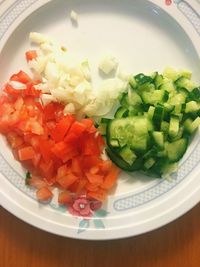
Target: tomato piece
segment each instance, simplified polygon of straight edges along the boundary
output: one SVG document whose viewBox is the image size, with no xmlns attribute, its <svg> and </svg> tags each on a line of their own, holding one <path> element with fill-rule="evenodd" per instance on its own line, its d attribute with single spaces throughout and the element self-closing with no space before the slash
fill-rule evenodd
<svg viewBox="0 0 200 267">
<path fill-rule="evenodd" d="M 45 182 L 41 178 L 35 177 L 30 177 L 32 178 L 28 179 L 28 185 L 34 187 L 38 189 L 43 188 L 47 186 Z"/>
<path fill-rule="evenodd" d="M 96 139 L 95 141 L 94 135 L 90 134 L 86 134 L 84 135 L 83 135 L 80 141 L 80 147 L 82 154 L 86 156 L 89 155 L 96 155 L 100 156 L 101 152 L 98 145 Z"/>
<path fill-rule="evenodd" d="M 111 168 L 113 163 L 112 162 L 111 160 L 107 160 L 103 161 L 102 159 L 102 161 L 99 165 L 100 171 L 104 173 L 105 173 L 109 172 Z"/>
<path fill-rule="evenodd" d="M 98 186 L 102 184 L 103 182 L 103 175 L 94 174 L 88 173 L 86 173 L 86 176 L 89 182 L 92 184 L 98 185 Z"/>
<path fill-rule="evenodd" d="M 64 139 L 65 142 L 68 143 L 73 144 L 71 143 L 76 144 L 79 140 L 79 136 L 78 136 L 74 133 L 69 133 Z"/>
<path fill-rule="evenodd" d="M 10 80 L 13 81 L 17 81 L 25 84 L 31 81 L 31 80 L 30 76 L 23 71 L 19 71 L 18 73 L 11 76 Z"/>
<path fill-rule="evenodd" d="M 82 166 L 82 162 L 80 157 L 75 157 L 72 159 L 71 170 L 75 175 L 76 175 L 80 177 L 82 177 L 83 173 Z"/>
<path fill-rule="evenodd" d="M 93 192 L 91 192 L 93 191 L 87 192 L 87 196 L 100 201 L 103 202 L 106 200 L 106 191 L 102 189 L 98 189 L 97 191 Z"/>
<path fill-rule="evenodd" d="M 28 147 L 20 148 L 18 151 L 19 160 L 23 161 L 26 160 L 33 159 L 35 155 L 35 151 L 34 150 L 31 146 L 26 146 Z"/>
<path fill-rule="evenodd" d="M 86 184 L 89 182 L 85 179 L 80 179 L 77 184 L 76 189 L 75 191 L 77 195 L 80 195 L 84 193 L 85 191 Z"/>
<path fill-rule="evenodd" d="M 66 116 L 57 123 L 53 131 L 51 131 L 51 137 L 57 142 L 62 141 L 70 128 L 75 119 L 74 118 L 73 116 L 69 115 Z"/>
<path fill-rule="evenodd" d="M 41 157 L 41 154 L 37 153 L 36 153 L 32 160 L 32 162 L 34 166 L 34 167 L 38 167 Z"/>
<path fill-rule="evenodd" d="M 113 164 L 110 170 L 107 175 L 105 175 L 103 184 L 100 186 L 104 189 L 108 189 L 107 190 L 112 188 L 114 185 L 120 172 L 120 169 L 118 168 L 114 165 Z"/>
<path fill-rule="evenodd" d="M 46 162 L 42 160 L 40 160 L 39 167 L 39 168 L 41 172 L 42 177 L 45 177 L 48 181 L 48 179 L 52 179 L 52 177 L 55 177 L 56 173 L 56 171 L 54 167 L 54 163 L 51 159 L 49 162 Z"/>
<path fill-rule="evenodd" d="M 61 166 L 57 169 L 57 179 L 58 179 L 68 174 L 70 171 L 69 166 L 68 168 L 67 164 L 65 164 Z"/>
<path fill-rule="evenodd" d="M 57 157 L 62 159 L 66 154 L 66 152 L 68 149 L 67 144 L 65 142 L 61 141 L 61 142 L 55 144 L 51 149 L 51 150 L 56 156 Z"/>
<path fill-rule="evenodd" d="M 93 192 L 91 191 L 87 193 L 87 196 L 92 198 L 101 202 L 104 202 L 106 199 L 106 191 L 102 189 L 98 189 L 98 191 Z"/>
<path fill-rule="evenodd" d="M 72 124 L 72 125 L 70 129 L 69 134 L 72 133 L 78 136 L 80 136 L 86 129 L 86 125 L 80 122 L 76 121 Z"/>
<path fill-rule="evenodd" d="M 92 119 L 86 118 L 87 119 L 83 119 L 82 118 L 81 123 L 85 125 L 87 130 L 88 130 L 92 127 L 94 123 Z"/>
<path fill-rule="evenodd" d="M 90 192 L 95 192 L 99 190 L 99 186 L 96 184 L 91 184 L 89 181 L 86 185 L 86 190 Z"/>
<path fill-rule="evenodd" d="M 24 143 L 24 142 L 23 138 L 18 135 L 17 133 L 13 132 L 9 132 L 6 136 L 8 141 L 12 148 L 14 148 L 14 149 L 19 147 L 23 145 Z"/>
<path fill-rule="evenodd" d="M 67 191 L 61 191 L 58 196 L 58 202 L 60 205 L 64 205 L 69 204 L 72 202 L 72 198 L 71 194 Z"/>
<path fill-rule="evenodd" d="M 97 166 L 103 161 L 97 156 L 84 156 L 82 159 L 82 165 L 85 170 L 88 171 L 89 171 L 92 167 Z"/>
<path fill-rule="evenodd" d="M 44 108 L 44 116 L 46 121 L 58 119 L 56 118 L 60 118 L 61 114 L 63 115 L 63 112 L 64 106 L 58 103 L 50 102 L 52 103 L 47 104 Z"/>
<path fill-rule="evenodd" d="M 79 179 L 78 177 L 71 173 L 69 174 L 68 174 L 58 179 L 57 181 L 61 186 L 61 187 L 65 189 L 69 188 L 69 186 L 70 186 Z"/>
<path fill-rule="evenodd" d="M 32 82 L 28 82 L 30 83 L 27 83 L 27 89 L 24 90 L 23 93 L 26 97 L 27 96 L 39 97 L 41 93 L 41 90 L 39 90 L 35 89 L 34 84 Z"/>
<path fill-rule="evenodd" d="M 25 54 L 27 62 L 32 60 L 36 58 L 37 56 L 37 51 L 35 50 L 30 50 L 25 53 Z"/>
<path fill-rule="evenodd" d="M 54 142 L 50 140 L 44 140 L 40 139 L 40 151 L 43 158 L 47 163 L 51 158 L 52 154 L 51 149 L 52 145 L 54 145 Z"/>
<path fill-rule="evenodd" d="M 51 191 L 50 191 L 48 187 L 41 187 L 43 188 L 39 188 L 36 193 L 37 199 L 40 201 L 48 201 L 52 199 L 53 195 Z"/>
</svg>

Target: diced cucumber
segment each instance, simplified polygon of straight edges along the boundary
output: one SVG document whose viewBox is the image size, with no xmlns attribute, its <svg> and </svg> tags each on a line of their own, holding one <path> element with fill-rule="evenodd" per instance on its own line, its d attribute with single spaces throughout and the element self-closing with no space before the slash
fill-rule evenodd
<svg viewBox="0 0 200 267">
<path fill-rule="evenodd" d="M 191 134 L 200 126 L 200 117 L 197 117 L 194 121 L 190 118 L 186 119 L 184 123 L 184 127 L 185 131 Z"/>
<path fill-rule="evenodd" d="M 176 93 L 175 95 L 171 96 L 168 102 L 169 104 L 174 105 L 174 106 L 178 104 L 182 104 L 185 103 L 186 99 L 186 95 L 183 93 Z"/>
<path fill-rule="evenodd" d="M 161 106 L 156 106 L 155 109 L 152 120 L 155 126 L 156 130 L 160 130 L 161 123 L 163 119 L 164 113 L 164 108 Z"/>
<path fill-rule="evenodd" d="M 125 162 L 126 162 L 130 165 L 132 165 L 134 161 L 135 161 L 137 157 L 135 153 L 127 146 L 123 147 L 119 152 L 119 154 Z"/>
<path fill-rule="evenodd" d="M 176 81 L 180 76 L 180 74 L 174 69 L 170 67 L 166 67 L 163 72 L 163 76 L 173 81 Z"/>
<path fill-rule="evenodd" d="M 150 106 L 148 112 L 148 118 L 151 119 L 152 119 L 154 114 L 155 108 L 154 106 Z"/>
<path fill-rule="evenodd" d="M 135 106 L 139 104 L 139 106 L 142 102 L 142 99 L 141 98 L 137 93 L 135 90 L 131 90 L 131 88 L 128 92 L 128 97 L 127 101 L 129 105 Z"/>
<path fill-rule="evenodd" d="M 106 131 L 107 125 L 106 123 L 101 123 L 98 128 L 99 131 L 101 135 L 106 135 Z"/>
<path fill-rule="evenodd" d="M 152 137 L 156 146 L 158 146 L 158 148 L 163 149 L 164 147 L 164 136 L 163 132 L 155 131 L 154 130 L 151 134 Z"/>
<path fill-rule="evenodd" d="M 169 123 L 165 121 L 162 121 L 161 124 L 161 131 L 165 133 L 168 133 L 169 127 Z"/>
<path fill-rule="evenodd" d="M 187 149 L 188 143 L 187 139 L 186 138 L 182 138 L 178 140 L 167 144 L 167 150 L 168 158 L 170 162 L 176 162 L 180 160 L 183 156 Z"/>
<path fill-rule="evenodd" d="M 145 74 L 142 73 L 138 74 L 134 77 L 136 82 L 140 85 L 147 83 L 148 83 L 151 82 L 149 83 L 153 82 L 153 81 L 152 77 L 144 75 Z"/>
<path fill-rule="evenodd" d="M 200 87 L 197 87 L 191 80 L 191 73 L 187 71 L 177 71 L 171 68 L 167 68 L 162 75 L 157 72 L 147 75 L 140 73 L 130 79 L 128 91 L 122 94 L 119 100 L 121 105 L 115 114 L 115 118 L 111 121 L 102 123 L 102 133 L 104 134 L 106 128 L 106 139 L 108 146 L 107 152 L 109 156 L 114 163 L 121 168 L 128 171 L 142 170 L 149 175 L 159 177 L 173 171 L 175 167 L 186 151 L 188 144 L 188 137 L 197 129 L 200 124 Z"/>
<path fill-rule="evenodd" d="M 157 90 L 160 86 L 161 85 L 163 84 L 163 76 L 157 73 L 157 74 L 154 79 L 154 83 Z"/>
<path fill-rule="evenodd" d="M 159 89 L 165 91 L 169 92 L 169 93 L 177 91 L 176 90 L 176 88 L 173 82 L 169 80 L 169 81 L 160 85 Z"/>
<path fill-rule="evenodd" d="M 147 148 L 148 130 L 148 119 L 144 116 L 134 116 L 136 117 L 131 117 L 113 120 L 108 126 L 107 129 L 107 141 L 111 146 L 110 140 L 115 139 L 119 141 L 120 146 L 127 145 L 133 149 L 139 150 L 143 150 L 143 151 Z"/>
<path fill-rule="evenodd" d="M 185 113 L 197 112 L 200 108 L 198 103 L 195 101 L 191 101 L 187 103 L 186 104 Z"/>
<path fill-rule="evenodd" d="M 178 72 L 180 77 L 181 77 L 181 76 L 186 78 L 190 80 L 192 78 L 192 74 L 191 71 L 190 71 L 186 69 L 183 69 Z"/>
<path fill-rule="evenodd" d="M 147 170 L 149 169 L 155 164 L 156 160 L 154 158 L 151 158 L 147 159 L 144 163 L 144 169 Z"/>
<path fill-rule="evenodd" d="M 126 171 L 132 172 L 138 170 L 140 170 L 143 164 L 143 159 L 141 158 L 137 158 L 132 165 L 130 165 L 126 162 L 118 155 L 110 149 L 108 148 L 106 148 L 106 151 L 111 160 L 118 166 L 122 169 Z"/>
<path fill-rule="evenodd" d="M 189 93 L 189 99 L 192 100 L 196 101 L 200 101 L 200 87 L 196 88 L 195 87 L 192 91 L 192 92 Z"/>
<path fill-rule="evenodd" d="M 190 92 L 195 88 L 197 87 L 195 83 L 188 79 L 182 76 L 183 77 L 181 77 L 175 82 L 176 86 L 180 88 L 184 88 L 188 90 Z"/>
<path fill-rule="evenodd" d="M 115 118 L 120 118 L 127 117 L 129 112 L 125 107 L 119 107 L 115 114 Z"/>
<path fill-rule="evenodd" d="M 119 141 L 116 139 L 111 139 L 110 141 L 110 145 L 113 147 L 120 147 Z"/>
<path fill-rule="evenodd" d="M 129 82 L 129 83 L 132 88 L 136 88 L 137 87 L 137 83 L 134 77 L 132 77 Z"/>
<path fill-rule="evenodd" d="M 161 90 L 153 90 L 155 91 L 151 92 L 146 91 L 142 92 L 142 96 L 143 102 L 147 104 L 151 104 L 154 105 L 158 103 L 162 103 L 163 101 L 167 101 L 168 99 L 168 95 L 169 95 L 167 91 Z"/>
<path fill-rule="evenodd" d="M 169 128 L 169 136 L 173 138 L 176 137 L 179 131 L 179 117 L 174 115 L 172 115 L 170 119 Z"/>
</svg>

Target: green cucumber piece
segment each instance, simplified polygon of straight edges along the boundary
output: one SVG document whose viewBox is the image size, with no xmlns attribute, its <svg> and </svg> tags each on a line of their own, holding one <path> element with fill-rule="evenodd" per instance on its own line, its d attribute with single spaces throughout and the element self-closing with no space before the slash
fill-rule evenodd
<svg viewBox="0 0 200 267">
<path fill-rule="evenodd" d="M 188 140 L 186 138 L 182 138 L 178 140 L 167 144 L 166 148 L 168 156 L 169 161 L 172 162 L 176 162 L 180 160 L 183 156 L 187 149 L 188 145 Z"/>
<path fill-rule="evenodd" d="M 170 119 L 169 128 L 169 132 L 168 132 L 170 137 L 174 138 L 175 137 L 176 137 L 179 131 L 179 117 L 175 115 L 172 115 Z"/>
<path fill-rule="evenodd" d="M 130 165 L 132 165 L 134 161 L 135 161 L 137 157 L 135 153 L 127 146 L 123 147 L 119 152 L 120 157 L 121 156 L 124 161 Z"/>
</svg>

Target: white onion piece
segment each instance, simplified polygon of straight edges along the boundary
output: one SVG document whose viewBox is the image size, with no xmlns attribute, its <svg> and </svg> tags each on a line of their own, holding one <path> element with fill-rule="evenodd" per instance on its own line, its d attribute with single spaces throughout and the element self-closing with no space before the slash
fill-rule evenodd
<svg viewBox="0 0 200 267">
<path fill-rule="evenodd" d="M 9 83 L 8 84 L 12 86 L 15 90 L 23 90 L 27 88 L 28 87 L 24 84 L 20 82 L 16 81 L 9 81 Z"/>
</svg>

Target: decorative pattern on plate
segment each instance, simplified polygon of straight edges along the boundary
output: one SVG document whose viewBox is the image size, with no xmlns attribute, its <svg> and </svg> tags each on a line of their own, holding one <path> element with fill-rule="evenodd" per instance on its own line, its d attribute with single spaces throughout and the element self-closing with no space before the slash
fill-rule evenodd
<svg viewBox="0 0 200 267">
<path fill-rule="evenodd" d="M 177 5 L 178 9 L 182 12 L 194 27 L 195 29 L 198 33 L 200 36 L 200 16 L 197 12 L 197 11 L 193 9 L 193 8 L 188 2 L 183 0 L 178 0 L 180 1 L 176 1 L 174 2 L 178 4 Z"/>
</svg>

